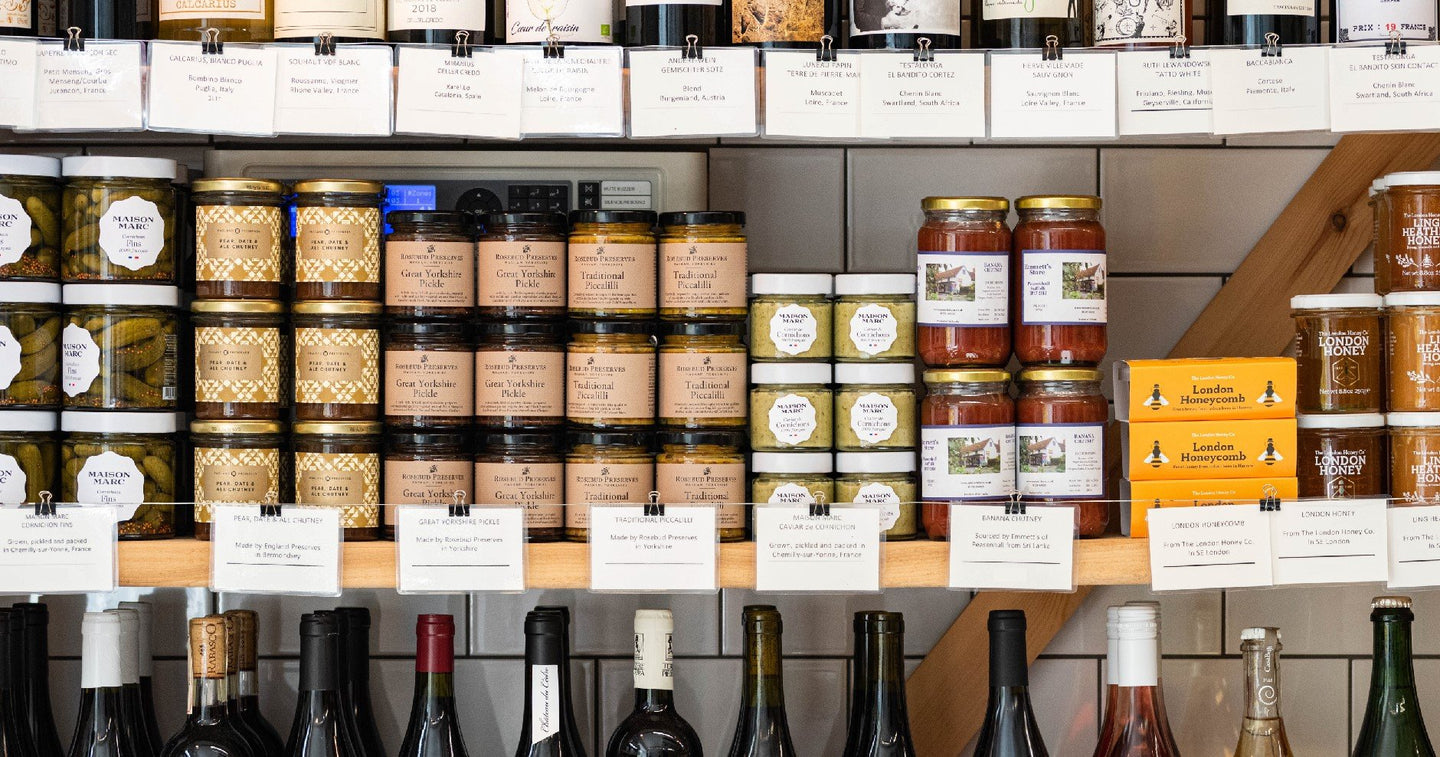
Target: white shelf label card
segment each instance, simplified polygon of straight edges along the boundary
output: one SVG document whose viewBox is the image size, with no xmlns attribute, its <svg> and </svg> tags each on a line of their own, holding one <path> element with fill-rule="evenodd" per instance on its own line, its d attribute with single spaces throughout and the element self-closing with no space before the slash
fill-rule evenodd
<svg viewBox="0 0 1440 757">
<path fill-rule="evenodd" d="M 860 136 L 866 138 L 982 138 L 986 136 L 985 57 L 984 52 L 935 52 L 931 61 L 916 61 L 914 51 L 872 53 L 859 56 L 861 85 Z"/>
<path fill-rule="evenodd" d="M 1388 536 L 1386 502 L 1383 498 L 1349 500 L 1286 502 L 1272 514 L 1273 581 L 1276 585 L 1385 582 L 1388 577 Z"/>
<path fill-rule="evenodd" d="M 662 514 L 654 514 L 655 505 L 591 505 L 589 509 L 591 590 L 598 592 L 714 592 L 718 586 L 716 511 L 714 506 L 664 506 Z"/>
<path fill-rule="evenodd" d="M 819 61 L 814 51 L 766 51 L 764 58 L 765 134 L 771 136 L 835 138 L 858 138 L 860 134 L 860 103 L 861 99 L 860 56 L 853 53 L 837 52 L 835 61 Z"/>
<path fill-rule="evenodd" d="M 1440 586 L 1440 506 L 1399 506 L 1389 509 L 1389 558 L 1390 562 L 1389 583 L 1390 588 L 1403 588 Z"/>
<path fill-rule="evenodd" d="M 545 58 L 541 48 L 501 49 L 502 54 L 520 56 L 523 62 L 521 132 L 527 136 L 624 136 L 623 47 L 600 47 L 566 46 L 564 58 Z"/>
<path fill-rule="evenodd" d="M 1328 47 L 1285 46 L 1279 56 L 1263 56 L 1259 49 L 1214 49 L 1210 52 L 1215 134 L 1275 133 L 1324 130 L 1329 128 Z"/>
<path fill-rule="evenodd" d="M 1060 60 L 1044 60 L 1038 52 L 1026 51 L 1022 53 L 990 55 L 991 138 L 1114 138 L 1117 134 L 1116 97 L 1116 54 L 1109 52 L 1066 52 Z"/>
<path fill-rule="evenodd" d="M 1074 508 L 1030 505 L 1024 514 L 1007 514 L 1005 505 L 955 505 L 950 505 L 949 584 L 950 588 L 1052 591 L 1074 591 Z"/>
<path fill-rule="evenodd" d="M 0 71 L 5 71 L 5 87 L 0 88 L 0 127 L 27 129 L 34 128 L 36 116 L 35 94 L 37 58 L 39 44 L 36 40 L 11 37 L 0 37 Z"/>
<path fill-rule="evenodd" d="M 334 55 L 316 55 L 313 45 L 285 45 L 276 47 L 278 63 L 275 132 L 282 134 L 336 134 L 366 136 L 390 136 L 392 127 L 393 70 L 393 50 L 387 45 L 341 45 L 334 48 Z"/>
<path fill-rule="evenodd" d="M 696 136 L 753 136 L 758 133 L 756 105 L 756 50 L 752 48 L 704 48 L 700 59 L 686 59 L 680 49 L 633 49 L 629 51 L 630 89 L 630 136 L 635 137 Z"/>
<path fill-rule="evenodd" d="M 1256 505 L 1160 508 L 1149 511 L 1151 580 L 1153 591 L 1164 591 L 1269 586 L 1273 584 L 1270 513 L 1264 512 Z"/>
<path fill-rule="evenodd" d="M 1210 134 L 1213 128 L 1212 98 L 1209 49 L 1190 49 L 1188 58 L 1172 57 L 1171 49 L 1122 52 L 1117 54 L 1117 87 L 1118 133 L 1125 135 Z"/>
<path fill-rule="evenodd" d="M 83 51 L 66 51 L 62 42 L 42 42 L 37 57 L 35 95 L 37 116 L 34 125 L 37 130 L 72 131 L 130 131 L 143 129 L 145 124 L 142 84 L 143 46 L 138 42 L 99 41 L 88 40 Z"/>
<path fill-rule="evenodd" d="M 211 589 L 218 592 L 265 593 L 288 595 L 340 596 L 341 559 L 343 534 L 338 507 L 285 506 L 280 515 L 262 515 L 262 507 L 254 505 L 216 505 L 212 512 L 212 556 Z"/>
<path fill-rule="evenodd" d="M 881 546 L 883 542 L 879 506 L 851 505 L 830 507 L 828 515 L 812 515 L 810 507 L 757 505 L 753 510 L 756 548 L 756 590 L 775 592 L 877 592 L 881 590 Z"/>
<path fill-rule="evenodd" d="M 1409 44 L 1404 55 L 1386 56 L 1384 47 L 1335 47 L 1330 52 L 1330 128 L 1336 132 L 1383 131 L 1419 131 L 1440 128 L 1440 54 L 1440 46 Z"/>
<path fill-rule="evenodd" d="M 519 139 L 521 135 L 521 59 L 517 56 L 477 50 L 468 58 L 455 58 L 448 48 L 399 46 L 398 51 L 397 95 L 394 130 L 398 133 L 502 139 Z"/>
<path fill-rule="evenodd" d="M 396 515 L 397 591 L 402 594 L 464 593 L 475 591 L 522 592 L 525 588 L 526 534 L 524 524 L 524 508 L 471 506 L 468 515 L 452 515 L 449 506 L 405 506 L 391 509 Z"/>
<path fill-rule="evenodd" d="M 59 506 L 53 515 L 37 515 L 34 505 L 0 508 L 0 594 L 51 594 L 105 592 L 114 591 L 118 582 L 117 541 L 117 514 L 115 508 L 102 506 Z"/>
<path fill-rule="evenodd" d="M 149 94 L 147 127 L 151 130 L 263 136 L 275 135 L 277 51 L 269 46 L 227 44 L 219 54 L 204 54 L 199 42 L 150 42 Z"/>
</svg>

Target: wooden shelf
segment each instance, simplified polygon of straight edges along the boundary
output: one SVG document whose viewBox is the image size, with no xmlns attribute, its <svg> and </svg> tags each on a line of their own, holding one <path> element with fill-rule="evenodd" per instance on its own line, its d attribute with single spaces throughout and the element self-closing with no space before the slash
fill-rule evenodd
<svg viewBox="0 0 1440 757">
<path fill-rule="evenodd" d="M 135 587 L 207 587 L 210 568 L 210 544 L 190 539 L 120 543 L 120 585 Z M 1077 585 L 1149 584 L 1148 540 L 1115 537 L 1080 541 L 1076 543 Z M 887 588 L 946 587 L 948 576 L 948 546 L 946 542 L 916 541 L 887 544 L 882 579 Z M 535 589 L 581 589 L 589 587 L 588 545 L 573 543 L 532 544 L 528 546 L 528 585 Z M 347 588 L 394 588 L 396 580 L 395 545 L 390 542 L 346 543 L 343 558 L 343 585 Z M 754 588 L 754 543 L 721 544 L 719 585 L 723 588 Z"/>
</svg>

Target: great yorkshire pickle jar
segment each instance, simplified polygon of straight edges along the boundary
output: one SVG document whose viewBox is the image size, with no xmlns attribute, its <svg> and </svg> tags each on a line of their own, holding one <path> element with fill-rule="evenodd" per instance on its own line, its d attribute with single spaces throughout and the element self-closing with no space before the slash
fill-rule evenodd
<svg viewBox="0 0 1440 757">
<path fill-rule="evenodd" d="M 295 503 L 302 506 L 338 508 L 345 541 L 370 541 L 379 538 L 382 464 L 381 424 L 376 422 L 299 422 L 293 428 L 293 446 L 295 454 Z"/>
<path fill-rule="evenodd" d="M 386 216 L 392 230 L 386 238 L 384 247 L 385 311 L 388 316 L 408 318 L 465 318 L 472 312 L 476 302 L 476 247 L 465 213 L 453 211 L 393 211 Z"/>
<path fill-rule="evenodd" d="M 662 214 L 659 218 L 659 314 L 662 319 L 681 320 L 743 320 L 747 314 L 745 283 L 748 270 L 748 246 L 744 231 L 745 213 L 729 211 L 697 211 Z"/>
<path fill-rule="evenodd" d="M 616 211 L 578 210 L 571 213 L 568 252 L 568 313 L 571 318 L 646 319 L 655 317 L 657 305 L 657 245 L 655 231 L 656 215 L 649 211 Z"/>
<path fill-rule="evenodd" d="M 55 281 L 60 276 L 59 253 L 61 237 L 61 162 L 55 158 L 26 155 L 2 155 L 0 159 L 0 280 L 22 280 Z"/>
<path fill-rule="evenodd" d="M 96 505 L 116 505 L 119 510 L 119 539 L 161 539 L 175 536 L 176 471 L 178 466 L 177 443 L 177 419 L 175 413 L 84 412 L 68 411 L 61 414 L 61 428 L 64 433 L 61 449 L 62 476 L 59 501 Z"/>
<path fill-rule="evenodd" d="M 285 234 L 284 185 L 277 181 L 243 178 L 199 179 L 192 184 L 190 202 L 194 207 L 195 251 L 196 260 L 195 293 L 197 298 L 281 300 L 286 275 L 282 250 Z"/>
<path fill-rule="evenodd" d="M 554 431 L 522 430 L 490 431 L 481 435 L 479 450 L 474 459 L 474 484 L 477 505 L 519 506 L 523 508 L 527 539 L 531 542 L 551 542 L 563 540 L 565 533 L 565 480 L 564 461 L 559 448 L 559 437 Z"/>
<path fill-rule="evenodd" d="M 560 324 L 544 321 L 482 322 L 475 357 L 475 421 L 482 427 L 507 428 L 557 427 L 563 424 L 565 415 L 566 352 Z"/>
<path fill-rule="evenodd" d="M 201 420 L 281 420 L 285 397 L 282 393 L 282 359 L 286 338 L 284 307 L 280 302 L 259 300 L 196 300 L 191 306 L 195 335 L 195 417 Z"/>
<path fill-rule="evenodd" d="M 369 181 L 321 179 L 295 183 L 295 299 L 299 301 L 341 300 L 378 301 L 382 300 L 381 253 L 383 183 Z"/>
<path fill-rule="evenodd" d="M 386 327 L 383 357 L 383 412 L 387 425 L 416 428 L 465 428 L 473 423 L 475 388 L 475 357 L 467 325 L 462 322 L 433 320 L 429 321 L 392 321 Z"/>
<path fill-rule="evenodd" d="M 62 169 L 67 181 L 63 197 L 63 238 L 61 276 L 66 283 L 97 282 L 176 284 L 176 215 L 177 193 L 173 185 L 177 177 L 177 163 L 170 159 L 85 156 L 63 158 Z"/>
<path fill-rule="evenodd" d="M 510 320 L 534 318 L 539 319 L 565 317 L 567 294 L 566 290 L 567 232 L 565 215 L 558 213 L 529 212 L 489 213 L 479 219 L 482 229 L 478 244 L 478 312 L 481 317 Z"/>
<path fill-rule="evenodd" d="M 467 449 L 466 434 L 451 430 L 408 430 L 391 432 L 386 437 L 383 464 L 383 536 L 394 539 L 398 522 L 398 508 L 407 505 L 434 505 L 471 504 L 475 500 L 473 455 Z"/>
</svg>

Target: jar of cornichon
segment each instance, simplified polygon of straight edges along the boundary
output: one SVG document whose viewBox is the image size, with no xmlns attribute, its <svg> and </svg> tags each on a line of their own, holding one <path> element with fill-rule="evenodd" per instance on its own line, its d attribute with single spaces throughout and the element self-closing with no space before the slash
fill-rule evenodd
<svg viewBox="0 0 1440 757">
<path fill-rule="evenodd" d="M 387 315 L 411 318 L 451 318 L 468 316 L 476 305 L 476 246 L 465 213 L 453 211 L 393 211 L 386 216 L 392 230 L 386 238 L 384 247 L 385 311 Z"/>
<path fill-rule="evenodd" d="M 54 408 L 60 406 L 60 390 L 59 377 L 61 363 L 60 344 L 61 322 L 60 307 L 61 285 L 46 282 L 0 281 L 0 408 Z"/>
<path fill-rule="evenodd" d="M 378 301 L 382 299 L 381 268 L 381 209 L 384 193 L 384 184 L 368 181 L 320 179 L 295 183 L 295 299 L 300 301 L 319 300 L 347 300 Z"/>
<path fill-rule="evenodd" d="M 63 287 L 66 326 L 61 330 L 61 386 L 65 408 L 121 410 L 173 410 L 177 408 L 177 312 L 180 292 L 176 287 L 116 284 L 102 286 L 70 284 Z"/>
<path fill-rule="evenodd" d="M 116 505 L 119 509 L 119 539 L 154 539 L 175 537 L 175 499 L 178 458 L 176 432 L 179 428 L 175 413 L 100 413 L 68 411 L 61 414 L 61 428 L 64 433 L 61 449 L 62 468 L 60 501 L 96 505 L 101 504 Z"/>
<path fill-rule="evenodd" d="M 383 395 L 384 417 L 387 424 L 417 428 L 462 428 L 471 425 L 474 415 L 475 377 L 475 360 L 467 326 L 464 322 L 435 320 L 431 321 L 392 321 L 386 328 L 383 361 L 384 386 Z"/>
<path fill-rule="evenodd" d="M 900 452 L 837 452 L 835 463 L 838 474 L 835 496 L 837 505 L 846 503 L 878 505 L 881 512 L 881 527 L 887 540 L 894 541 L 914 539 L 918 535 L 920 510 L 916 475 L 916 457 L 912 451 Z"/>
<path fill-rule="evenodd" d="M 657 306 L 657 246 L 654 228 L 657 216 L 651 211 L 613 211 L 580 210 L 572 212 L 568 252 L 568 311 L 571 318 L 638 319 L 654 318 Z"/>
<path fill-rule="evenodd" d="M 833 355 L 833 306 L 830 298 L 835 283 L 832 274 L 755 274 L 751 279 L 752 300 L 750 306 L 750 357 L 757 361 L 827 360 Z"/>
<path fill-rule="evenodd" d="M 466 435 L 455 430 L 390 432 L 386 439 L 383 463 L 383 533 L 386 538 L 394 538 L 398 521 L 397 506 L 467 504 L 474 503 L 474 466 L 471 453 L 466 449 Z"/>
<path fill-rule="evenodd" d="M 380 317 L 382 306 L 379 302 L 301 302 L 294 305 L 295 417 L 300 420 L 370 421 L 380 419 Z"/>
<path fill-rule="evenodd" d="M 916 356 L 916 280 L 914 274 L 840 274 L 835 278 L 836 296 L 834 322 L 834 349 L 836 359 L 841 362 L 870 361 L 910 361 Z"/>
<path fill-rule="evenodd" d="M 482 322 L 476 352 L 475 421 L 481 427 L 508 428 L 551 427 L 562 425 L 565 417 L 565 347 L 562 341 L 562 324 L 544 321 Z"/>
<path fill-rule="evenodd" d="M 61 213 L 60 160 L 51 157 L 23 155 L 0 155 L 0 280 L 12 279 L 53 281 L 59 278 L 60 217 Z"/>
<path fill-rule="evenodd" d="M 56 476 L 60 467 L 57 462 L 57 442 L 58 414 L 52 411 L 14 410 L 0 413 L 0 506 L 40 503 L 42 492 L 49 492 L 58 499 Z"/>
<path fill-rule="evenodd" d="M 680 505 L 714 505 L 717 510 L 717 530 L 721 542 L 743 541 L 746 537 L 746 470 L 744 454 L 740 450 L 744 440 L 743 432 L 726 430 L 667 430 L 660 434 L 660 453 L 656 456 L 655 475 L 656 490 L 660 503 Z"/>
<path fill-rule="evenodd" d="M 474 471 L 476 504 L 523 507 L 527 538 L 531 542 L 551 542 L 563 540 L 565 532 L 565 489 L 564 462 L 559 447 L 559 437 L 555 432 L 534 430 L 485 432 L 481 437 L 479 450 L 475 456 Z"/>
<path fill-rule="evenodd" d="M 571 424 L 598 427 L 625 427 L 648 426 L 654 423 L 656 408 L 656 347 L 652 323 L 641 321 L 573 321 L 571 340 L 567 347 L 566 417 Z"/>
<path fill-rule="evenodd" d="M 826 452 L 806 452 L 790 453 L 756 452 L 751 455 L 753 477 L 751 501 L 756 505 L 802 505 L 830 503 L 835 502 L 835 483 L 832 475 L 834 468 L 833 454 Z"/>
<path fill-rule="evenodd" d="M 64 157 L 61 168 L 67 181 L 63 196 L 61 276 L 65 282 L 115 282 L 176 283 L 176 193 L 177 163 L 168 159 L 91 156 Z"/>
<path fill-rule="evenodd" d="M 593 505 L 644 504 L 650 501 L 650 495 L 655 489 L 655 455 L 651 452 L 652 437 L 648 432 L 577 430 L 569 433 L 569 450 L 566 456 L 566 536 L 573 541 L 588 541 L 589 521 L 589 507 Z"/>
<path fill-rule="evenodd" d="M 730 211 L 663 213 L 659 218 L 659 309 L 661 318 L 680 320 L 714 319 L 721 320 L 743 320 L 747 314 L 745 283 L 748 270 L 747 240 L 744 232 L 745 213 Z"/>
<path fill-rule="evenodd" d="M 192 184 L 190 202 L 194 206 L 195 254 L 196 258 L 195 293 L 198 298 L 279 300 L 283 298 L 284 271 L 282 249 L 285 234 L 284 185 L 277 181 L 243 178 L 199 179 Z"/>
<path fill-rule="evenodd" d="M 190 424 L 193 453 L 193 491 L 195 506 L 195 538 L 209 541 L 210 535 L 215 505 L 253 505 L 281 503 L 290 490 L 289 479 L 290 462 L 285 454 L 286 439 L 283 424 L 272 421 L 248 421 L 197 421 Z"/>
<path fill-rule="evenodd" d="M 829 385 L 833 377 L 831 364 L 823 363 L 756 363 L 751 367 L 751 380 L 754 385 L 750 397 L 750 444 L 754 451 L 782 451 L 798 449 L 829 450 L 833 445 L 834 395 Z"/>
<path fill-rule="evenodd" d="M 855 363 L 842 363 L 835 366 L 836 395 L 835 400 L 835 425 L 836 449 L 842 451 L 895 450 L 914 450 L 918 443 L 918 408 L 914 365 L 910 363 L 877 364 Z"/>
<path fill-rule="evenodd" d="M 565 215 L 558 213 L 534 212 L 489 213 L 479 218 L 482 230 L 477 246 L 478 264 L 478 311 L 481 317 L 502 319 L 559 318 L 566 314 L 566 290 L 567 232 Z"/>
<path fill-rule="evenodd" d="M 195 337 L 195 417 L 201 420 L 244 420 L 281 421 L 285 395 L 281 392 L 285 333 L 284 306 L 278 301 L 252 300 L 196 300 L 191 306 Z"/>
<path fill-rule="evenodd" d="M 667 322 L 661 324 L 662 337 L 659 352 L 659 387 L 658 416 L 661 425 L 679 428 L 744 427 L 747 421 L 747 351 L 740 338 L 746 327 L 742 322 Z"/>
<path fill-rule="evenodd" d="M 339 508 L 345 541 L 369 541 L 379 538 L 381 491 L 381 424 L 377 422 L 299 422 L 293 428 L 293 445 L 295 456 L 295 503 L 302 506 Z"/>
</svg>

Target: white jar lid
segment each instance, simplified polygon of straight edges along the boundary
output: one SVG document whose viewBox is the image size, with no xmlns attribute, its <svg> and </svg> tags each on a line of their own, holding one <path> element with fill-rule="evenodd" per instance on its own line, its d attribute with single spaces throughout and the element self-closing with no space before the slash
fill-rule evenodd
<svg viewBox="0 0 1440 757">
<path fill-rule="evenodd" d="M 41 411 L 9 410 L 0 412 L 0 432 L 54 432 L 58 426 L 58 413 L 51 411 Z"/>
<path fill-rule="evenodd" d="M 1291 308 L 1297 310 L 1320 309 L 1375 308 L 1381 308 L 1384 304 L 1384 298 L 1380 295 L 1368 293 L 1338 293 L 1334 294 L 1321 294 L 1299 295 L 1292 297 L 1290 301 Z"/>
<path fill-rule="evenodd" d="M 0 282 L 0 307 L 8 303 L 32 303 L 51 304 L 60 302 L 61 292 L 61 287 L 58 283 L 18 281 Z"/>
<path fill-rule="evenodd" d="M 64 432 L 132 434 L 174 434 L 178 428 L 176 414 L 169 412 L 149 413 L 137 412 L 77 411 L 63 411 L 61 415 L 61 428 Z"/>
<path fill-rule="evenodd" d="M 840 274 L 835 277 L 836 295 L 914 295 L 916 291 L 916 280 L 914 274 Z"/>
<path fill-rule="evenodd" d="M 178 165 L 176 160 L 161 158 L 125 157 L 111 156 L 75 156 L 63 158 L 63 172 L 66 177 L 131 178 L 163 179 L 168 182 L 174 182 L 178 174 Z"/>
<path fill-rule="evenodd" d="M 911 363 L 839 363 L 834 366 L 835 384 L 898 384 L 913 385 L 915 381 L 915 366 Z"/>
<path fill-rule="evenodd" d="M 1440 412 L 1397 412 L 1384 415 L 1386 424 L 1391 427 L 1425 427 L 1440 426 Z"/>
<path fill-rule="evenodd" d="M 1385 307 L 1414 306 L 1433 306 L 1440 305 L 1440 292 L 1393 292 L 1383 297 Z"/>
<path fill-rule="evenodd" d="M 1386 177 L 1378 177 L 1373 181 L 1369 191 L 1371 196 L 1373 197 L 1384 192 L 1388 185 Z"/>
<path fill-rule="evenodd" d="M 915 453 L 908 451 L 888 451 L 884 452 L 845 452 L 837 453 L 835 462 L 837 471 L 842 474 L 853 473 L 867 473 L 871 474 L 890 473 L 913 473 L 917 467 Z"/>
<path fill-rule="evenodd" d="M 1386 425 L 1386 417 L 1379 413 L 1360 413 L 1358 414 L 1301 414 L 1297 416 L 1297 427 L 1303 429 L 1339 429 L 1362 428 L 1378 428 Z"/>
<path fill-rule="evenodd" d="M 834 276 L 830 274 L 793 274 L 759 273 L 751 276 L 751 292 L 755 295 L 796 295 L 827 296 L 831 295 L 834 287 Z"/>
<path fill-rule="evenodd" d="M 754 363 L 751 367 L 751 381 L 755 384 L 828 384 L 832 381 L 832 366 L 828 363 L 804 362 L 806 363 Z"/>
<path fill-rule="evenodd" d="M 68 284 L 63 286 L 63 302 L 67 305 L 115 305 L 179 307 L 179 287 L 141 284 L 90 284 Z"/>
<path fill-rule="evenodd" d="M 809 474 L 829 474 L 833 472 L 834 462 L 831 452 L 754 452 L 752 456 L 752 471 L 756 473 Z"/>
<path fill-rule="evenodd" d="M 1401 186 L 1423 186 L 1440 185 L 1440 172 L 1434 171 L 1410 171 L 1393 173 L 1385 176 L 1383 180 L 1387 188 Z"/>
<path fill-rule="evenodd" d="M 27 176 L 57 178 L 61 177 L 61 163 L 59 159 L 45 156 L 25 155 L 0 155 L 0 175 Z"/>
</svg>

